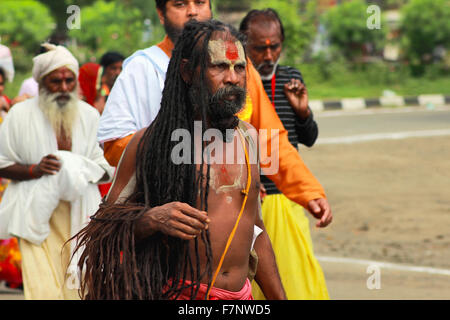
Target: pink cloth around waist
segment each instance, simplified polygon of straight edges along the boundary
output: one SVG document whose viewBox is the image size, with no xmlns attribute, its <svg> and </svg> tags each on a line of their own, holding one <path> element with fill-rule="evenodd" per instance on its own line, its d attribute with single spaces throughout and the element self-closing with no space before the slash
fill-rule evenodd
<svg viewBox="0 0 450 320">
<path fill-rule="evenodd" d="M 252 290 L 250 281 L 247 279 L 242 289 L 236 292 L 232 291 L 225 290 L 220 288 L 212 287 L 209 298 L 209 300 L 254 300 L 252 294 L 251 290 Z M 208 287 L 207 284 L 200 284 L 199 290 L 196 299 L 201 300 L 205 299 Z M 187 289 L 182 293 L 181 293 L 177 300 L 189 300 L 190 298 L 191 289 Z M 186 280 L 185 283 L 190 285 L 190 281 Z"/>
</svg>

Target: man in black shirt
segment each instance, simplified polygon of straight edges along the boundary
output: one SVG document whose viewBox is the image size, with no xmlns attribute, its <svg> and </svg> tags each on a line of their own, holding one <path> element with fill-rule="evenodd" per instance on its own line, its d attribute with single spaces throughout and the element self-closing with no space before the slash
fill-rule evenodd
<svg viewBox="0 0 450 320">
<path fill-rule="evenodd" d="M 284 29 L 278 14 L 272 9 L 250 11 L 242 21 L 240 27 L 240 31 L 248 36 L 247 50 L 249 57 L 261 76 L 265 90 L 283 124 L 288 132 L 288 138 L 295 147 L 300 143 L 310 147 L 315 143 L 318 135 L 318 128 L 308 104 L 308 93 L 301 74 L 298 70 L 292 67 L 278 65 L 284 39 Z M 292 202 L 279 191 L 273 182 L 264 176 L 261 176 L 261 181 L 264 185 L 267 195 L 264 199 L 262 207 L 264 221 L 273 245 L 282 279 L 288 299 L 329 299 L 328 294 L 322 270 L 313 253 L 308 220 L 305 215 L 302 207 Z M 264 296 L 253 283 L 255 300 Z"/>
</svg>

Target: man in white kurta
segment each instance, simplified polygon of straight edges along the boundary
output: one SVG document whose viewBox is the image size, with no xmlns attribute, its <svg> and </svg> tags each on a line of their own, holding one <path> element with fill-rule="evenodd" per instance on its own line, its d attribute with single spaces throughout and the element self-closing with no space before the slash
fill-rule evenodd
<svg viewBox="0 0 450 320">
<path fill-rule="evenodd" d="M 0 238 L 18 237 L 22 258 L 22 269 L 25 299 L 78 299 L 76 275 L 69 273 L 76 268 L 69 268 L 72 245 L 64 245 L 66 241 L 88 223 L 90 215 L 95 213 L 101 201 L 97 183 L 110 181 L 114 171 L 106 161 L 96 139 L 99 117 L 97 110 L 77 98 L 77 88 L 78 62 L 65 47 L 48 45 L 49 51 L 34 58 L 33 76 L 39 84 L 40 93 L 38 97 L 16 104 L 7 115 L 0 128 L 0 176 L 12 179 L 0 205 Z M 59 117 L 62 113 L 67 116 Z M 54 107 L 50 113 L 50 106 Z"/>
<path fill-rule="evenodd" d="M 147 126 L 152 123 L 160 109 L 160 103 L 164 86 L 169 59 L 168 55 L 159 47 L 155 45 L 149 48 L 138 51 L 123 62 L 123 70 L 117 79 L 111 92 L 107 102 L 107 107 L 102 114 L 98 134 L 98 141 L 103 142 L 125 137 Z"/>
</svg>

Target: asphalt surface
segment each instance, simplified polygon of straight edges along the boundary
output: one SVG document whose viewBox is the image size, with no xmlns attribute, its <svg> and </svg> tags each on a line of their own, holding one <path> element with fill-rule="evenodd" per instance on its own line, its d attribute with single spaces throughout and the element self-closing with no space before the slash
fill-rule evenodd
<svg viewBox="0 0 450 320">
<path fill-rule="evenodd" d="M 319 127 L 319 139 L 313 148 L 300 147 L 300 152 L 305 162 L 325 187 L 335 218 L 330 226 L 321 230 L 314 229 L 311 219 L 311 231 L 315 252 L 323 269 L 331 299 L 450 299 L 450 192 L 450 107 L 429 109 L 416 107 L 390 109 L 368 110 L 354 113 L 348 111 L 316 113 L 315 117 Z M 379 289 L 366 283 L 373 275 L 377 262 L 383 264 L 379 269 Z"/>
<path fill-rule="evenodd" d="M 450 106 L 431 109 L 420 107 L 386 108 L 375 110 L 370 109 L 358 112 L 342 111 L 334 111 L 318 113 L 315 114 L 315 119 L 319 127 L 319 138 L 317 144 L 322 140 L 332 138 L 341 138 L 349 136 L 356 136 L 372 134 L 393 133 L 436 130 L 446 130 L 450 129 Z"/>
<path fill-rule="evenodd" d="M 417 272 L 406 270 L 396 270 L 381 267 L 377 269 L 375 264 L 360 264 L 346 261 L 334 262 L 328 262 L 320 261 L 327 283 L 330 299 L 339 300 L 446 300 L 450 299 L 450 275 L 435 274 L 431 274 L 427 272 Z M 402 266 L 400 263 L 396 266 Z"/>
</svg>

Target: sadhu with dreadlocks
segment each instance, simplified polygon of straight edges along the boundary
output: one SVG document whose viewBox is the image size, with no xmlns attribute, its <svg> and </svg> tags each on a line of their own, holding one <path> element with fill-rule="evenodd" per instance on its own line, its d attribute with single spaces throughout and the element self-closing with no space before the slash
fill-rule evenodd
<svg viewBox="0 0 450 320">
<path fill-rule="evenodd" d="M 254 247 L 259 259 L 256 280 L 268 299 L 285 299 L 272 248 L 260 215 L 259 186 L 259 166 L 255 158 L 257 138 L 255 131 L 249 130 L 250 125 L 239 120 L 235 115 L 245 103 L 246 55 L 240 34 L 231 26 L 212 20 L 205 22 L 189 22 L 178 40 L 169 65 L 159 113 L 156 119 L 148 128 L 137 132 L 127 147 L 119 165 L 116 179 L 106 200 L 87 226 L 76 236 L 78 252 L 82 252 L 78 265 L 83 275 L 80 293 L 86 299 L 252 299 L 250 283 L 248 279 L 250 250 Z M 179 143 L 175 138 L 180 132 L 189 133 L 190 150 L 183 149 L 181 158 L 193 162 L 174 160 L 174 152 Z M 210 129 L 216 129 L 217 135 L 205 142 L 196 140 L 195 131 L 200 130 L 202 138 Z M 228 159 L 221 162 L 219 153 Z"/>
</svg>

